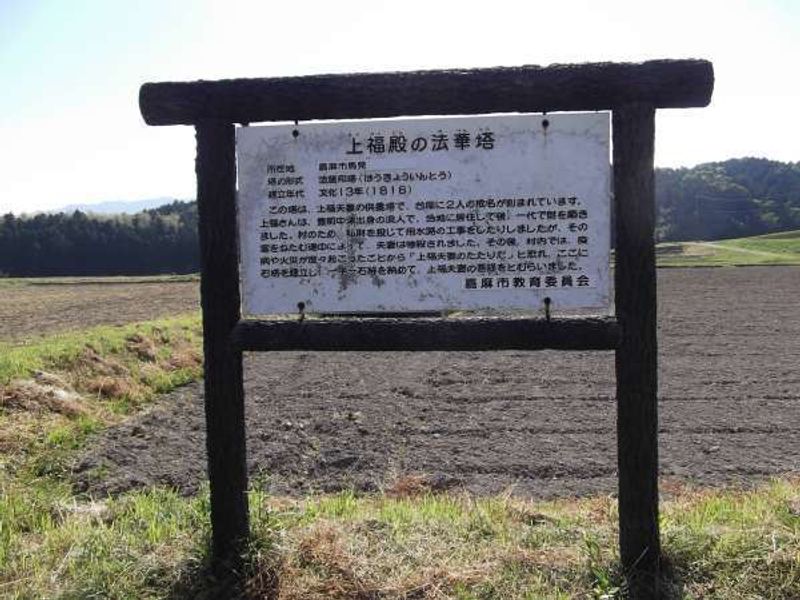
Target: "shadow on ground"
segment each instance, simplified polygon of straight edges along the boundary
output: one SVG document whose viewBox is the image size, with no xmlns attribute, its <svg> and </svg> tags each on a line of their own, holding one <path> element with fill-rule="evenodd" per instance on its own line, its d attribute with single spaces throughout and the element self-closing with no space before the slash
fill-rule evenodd
<svg viewBox="0 0 800 600">
<path fill-rule="evenodd" d="M 213 569 L 207 556 L 201 563 L 194 562 L 181 569 L 182 575 L 172 587 L 167 597 L 170 600 L 271 600 L 277 599 L 278 589 L 278 572 L 274 567 L 257 562 L 246 565 L 239 571 L 223 567 Z"/>
</svg>

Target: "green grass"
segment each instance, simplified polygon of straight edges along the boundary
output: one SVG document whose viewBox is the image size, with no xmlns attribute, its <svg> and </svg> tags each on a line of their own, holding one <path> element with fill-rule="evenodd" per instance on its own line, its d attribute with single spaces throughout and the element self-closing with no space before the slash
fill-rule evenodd
<svg viewBox="0 0 800 600">
<path fill-rule="evenodd" d="M 197 313 L 121 326 L 100 326 L 84 331 L 58 334 L 23 345 L 0 342 L 0 385 L 8 384 L 12 379 L 30 377 L 36 370 L 73 375 L 82 359 L 88 354 L 105 359 L 113 359 L 124 367 L 141 374 L 144 364 L 140 357 L 132 348 L 132 341 L 139 336 L 152 341 L 164 356 L 170 352 L 170 345 L 179 342 L 196 349 L 200 346 L 200 318 Z M 180 378 L 184 373 L 172 373 Z"/>
<path fill-rule="evenodd" d="M 102 500 L 77 493 L 69 486 L 72 461 L 94 434 L 150 401 L 157 393 L 199 376 L 200 327 L 197 314 L 121 327 L 97 327 L 86 332 L 54 336 L 27 346 L 8 346 L 0 354 L 0 399 L 12 399 L 18 381 L 42 369 L 82 394 L 77 411 L 28 412 L 0 401 L 0 598 L 162 598 L 183 599 L 232 597 L 230 582 L 216 580 L 208 571 L 209 516 L 208 489 L 189 499 L 165 489 L 145 489 Z M 247 559 L 249 569 L 238 578 L 243 595 L 289 599 L 353 598 L 564 599 L 570 598 L 607 599 L 624 597 L 625 581 L 617 558 L 617 502 L 610 496 L 536 503 L 502 495 L 479 499 L 465 494 L 431 494 L 421 478 L 405 477 L 380 494 L 360 495 L 350 492 L 297 499 L 269 496 L 255 483 L 250 495 L 252 540 Z M 662 506 L 661 521 L 669 598 L 739 599 L 800 599 L 800 479 L 784 477 L 750 490 L 674 488 Z M 117 383 L 110 394 L 89 391 L 92 383 L 107 376 Z M 187 352 L 196 360 L 169 362 Z"/>
<path fill-rule="evenodd" d="M 201 377 L 201 332 L 199 314 L 192 314 L 117 327 L 103 326 L 80 332 L 55 335 L 24 345 L 0 344 L 0 597 L 130 598 L 162 596 L 161 592 L 148 592 L 153 581 L 163 584 L 163 573 L 155 573 L 161 563 L 150 555 L 155 547 L 173 553 L 182 548 L 176 536 L 188 539 L 203 531 L 203 500 L 186 501 L 160 489 L 127 496 L 102 505 L 73 493 L 68 480 L 76 453 L 85 446 L 91 435 L 148 403 L 159 393 Z"/>
<path fill-rule="evenodd" d="M 792 231 L 747 238 L 720 241 L 719 244 L 725 247 L 749 250 L 759 252 L 782 255 L 800 256 L 800 231 Z"/>
<path fill-rule="evenodd" d="M 253 542 L 243 586 L 255 599 L 277 589 L 280 598 L 405 598 L 515 599 L 620 598 L 625 587 L 616 552 L 616 504 L 610 497 L 532 503 L 504 496 L 476 499 L 466 495 L 422 495 L 401 498 L 378 494 L 360 497 L 348 492 L 299 500 L 276 498 L 254 490 L 250 495 Z M 0 506 L 0 596 L 12 598 L 210 598 L 219 585 L 206 571 L 209 534 L 207 490 L 193 498 L 182 498 L 167 490 L 151 489 L 100 502 L 76 502 L 65 485 L 42 479 L 32 485 L 3 482 Z M 685 490 L 663 503 L 662 528 L 665 555 L 670 564 L 664 585 L 671 598 L 791 599 L 800 597 L 800 518 L 793 507 L 800 497 L 800 482 L 783 478 L 753 490 Z"/>
<path fill-rule="evenodd" d="M 800 230 L 739 239 L 723 240 L 711 242 L 679 242 L 658 244 L 656 250 L 658 267 L 731 266 L 800 265 Z"/>
<path fill-rule="evenodd" d="M 0 344 L 0 473 L 36 478 L 46 476 L 57 480 L 68 474 L 72 458 L 92 433 L 119 421 L 150 402 L 159 394 L 199 378 L 202 374 L 201 355 L 201 331 L 199 315 L 193 314 L 121 326 L 99 326 L 86 331 L 54 335 L 28 344 Z"/>
<path fill-rule="evenodd" d="M 2 482 L 0 500 L 0 571 L 0 596 L 7 598 L 145 598 L 166 597 L 169 583 L 181 577 L 181 569 L 201 560 L 208 529 L 207 507 L 201 499 L 187 500 L 165 490 L 151 490 L 128 495 L 105 502 L 78 502 L 73 498 L 67 485 L 42 480 L 33 482 Z"/>
</svg>

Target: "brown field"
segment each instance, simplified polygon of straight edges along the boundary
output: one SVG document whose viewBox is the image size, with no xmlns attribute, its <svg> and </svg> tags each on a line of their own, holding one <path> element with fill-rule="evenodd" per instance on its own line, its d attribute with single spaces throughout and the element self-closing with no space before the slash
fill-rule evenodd
<svg viewBox="0 0 800 600">
<path fill-rule="evenodd" d="M 17 343 L 55 333 L 71 330 L 79 330 L 98 325 L 118 325 L 131 322 L 145 320 L 191 311 L 199 308 L 199 289 L 197 281 L 168 281 L 156 280 L 135 283 L 113 280 L 69 283 L 56 281 L 49 283 L 6 283 L 0 287 L 0 341 Z"/>
<path fill-rule="evenodd" d="M 448 353 L 284 353 L 248 355 L 246 365 L 249 468 L 260 484 L 276 492 L 299 493 L 347 488 L 374 490 L 403 474 L 418 473 L 430 476 L 436 487 L 463 487 L 480 494 L 507 490 L 539 497 L 614 491 L 616 484 L 615 418 L 613 353 L 544 352 Z M 703 484 L 750 482 L 775 474 L 800 472 L 800 268 L 788 267 L 659 270 L 661 471 L 667 480 L 689 480 Z M 77 487 L 96 493 L 114 492 L 143 485 L 166 484 L 192 493 L 204 478 L 204 428 L 199 383 L 168 396 L 160 407 L 102 435 L 77 466 Z"/>
</svg>

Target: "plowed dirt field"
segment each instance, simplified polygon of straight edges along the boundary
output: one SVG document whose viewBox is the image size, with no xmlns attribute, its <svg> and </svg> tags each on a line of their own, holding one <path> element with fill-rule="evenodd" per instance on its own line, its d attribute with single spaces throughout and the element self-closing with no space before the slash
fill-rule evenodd
<svg viewBox="0 0 800 600">
<path fill-rule="evenodd" d="M 510 489 L 515 493 L 539 497 L 615 491 L 616 460 L 613 352 L 569 353 L 551 351 L 476 353 L 284 353 L 247 355 L 246 380 L 249 469 L 257 483 L 281 494 L 349 488 L 374 491 L 403 473 L 428 474 L 437 487 L 462 487 L 481 494 Z M 659 270 L 660 369 L 660 443 L 662 476 L 708 484 L 753 481 L 775 473 L 800 472 L 800 268 L 789 267 Z M 99 436 L 76 467 L 76 486 L 94 494 L 113 493 L 141 485 L 167 484 L 191 494 L 205 478 L 204 426 L 200 383 L 166 396 L 157 408 Z"/>
<path fill-rule="evenodd" d="M 195 281 L 163 281 L 131 282 L 108 280 L 68 283 L 64 282 L 5 284 L 0 287 L 0 342 L 20 343 L 50 334 L 73 330 L 79 330 L 99 325 L 118 325 L 131 322 L 158 318 L 199 309 L 199 284 Z"/>
</svg>

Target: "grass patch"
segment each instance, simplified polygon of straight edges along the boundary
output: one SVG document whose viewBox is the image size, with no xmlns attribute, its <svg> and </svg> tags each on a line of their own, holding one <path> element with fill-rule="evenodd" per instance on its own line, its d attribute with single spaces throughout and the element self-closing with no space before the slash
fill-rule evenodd
<svg viewBox="0 0 800 600">
<path fill-rule="evenodd" d="M 152 490 L 102 502 L 75 502 L 67 485 L 41 480 L 32 486 L 5 481 L 0 498 L 0 561 L 0 596 L 11 598 L 166 598 L 171 583 L 180 579 L 184 570 L 203 560 L 202 552 L 209 528 L 206 507 L 201 499 L 187 500 L 165 490 Z"/>
<path fill-rule="evenodd" d="M 104 326 L 77 333 L 54 335 L 26 345 L 0 344 L 0 596 L 5 598 L 88 597 L 117 598 L 160 597 L 166 574 L 160 570 L 167 563 L 172 574 L 176 573 L 171 559 L 156 555 L 162 552 L 186 562 L 189 555 L 183 540 L 191 540 L 191 548 L 202 547 L 196 536 L 207 530 L 205 505 L 201 499 L 189 501 L 165 491 L 153 490 L 102 503 L 75 496 L 67 480 L 76 451 L 83 447 L 90 435 L 149 402 L 158 394 L 201 376 L 201 331 L 199 315 L 193 314 L 117 327 Z"/>
<path fill-rule="evenodd" d="M 0 357 L 0 598 L 200 598 L 353 599 L 413 598 L 477 600 L 502 599 L 624 598 L 625 580 L 617 556 L 617 504 L 611 496 L 535 503 L 502 495 L 482 499 L 458 493 L 436 493 L 425 476 L 406 475 L 380 493 L 363 496 L 350 492 L 297 499 L 270 496 L 255 488 L 250 494 L 252 539 L 246 572 L 239 577 L 237 591 L 208 572 L 209 517 L 208 490 L 188 499 L 166 489 L 147 489 L 104 500 L 76 495 L 67 481 L 73 459 L 92 434 L 174 386 L 199 376 L 200 323 L 196 315 L 117 327 L 99 327 L 82 334 L 57 335 L 26 346 L 8 346 Z M 781 478 L 751 490 L 670 487 L 670 498 L 662 504 L 663 547 L 668 566 L 664 587 L 669 598 L 759 599 L 800 599 L 800 478 Z"/>
<path fill-rule="evenodd" d="M 120 326 L 98 326 L 86 331 L 58 334 L 23 345 L 0 343 L 0 385 L 7 386 L 13 379 L 28 379 L 38 372 L 50 373 L 62 380 L 83 389 L 93 377 L 129 376 L 133 383 L 146 383 L 154 373 L 152 366 L 162 367 L 161 372 L 171 372 L 179 378 L 198 375 L 201 332 L 199 315 L 193 314 Z M 181 369 L 194 368 L 193 373 L 180 373 Z M 103 395 L 99 385 L 93 392 Z M 145 396 L 148 391 L 139 389 Z"/>
<path fill-rule="evenodd" d="M 733 598 L 800 598 L 800 483 L 796 478 L 775 481 L 762 489 L 746 492 L 704 491 L 678 497 L 670 504 L 662 523 L 667 550 L 678 568 L 690 597 Z"/>
<path fill-rule="evenodd" d="M 656 249 L 657 265 L 661 267 L 686 267 L 800 265 L 800 231 L 791 231 L 753 237 L 709 242 L 683 242 L 658 244 Z"/>
<path fill-rule="evenodd" d="M 741 249 L 770 254 L 784 255 L 790 257 L 795 257 L 800 256 L 800 231 L 793 231 L 754 237 L 731 240 L 725 240 L 718 242 L 722 247 Z"/>
<path fill-rule="evenodd" d="M 57 478 L 68 472 L 69 458 L 91 433 L 120 419 L 150 402 L 155 396 L 200 377 L 202 370 L 200 318 L 196 313 L 184 316 L 132 324 L 118 327 L 100 326 L 84 332 L 56 335 L 25 345 L 0 344 L 0 472 L 23 474 L 27 477 L 53 476 Z"/>
<path fill-rule="evenodd" d="M 624 598 L 625 581 L 618 567 L 615 501 L 608 497 L 533 503 L 505 496 L 478 499 L 465 495 L 427 493 L 417 497 L 357 496 L 349 492 L 300 500 L 272 497 L 253 490 L 250 497 L 254 541 L 250 554 L 250 569 L 240 582 L 242 597 L 292 599 L 365 598 L 552 599 L 583 598 Z M 8 597 L 123 598 L 209 598 L 220 592 L 220 584 L 205 571 L 209 533 L 207 492 L 188 500 L 164 489 L 136 492 L 102 502 L 76 503 L 64 486 L 50 482 L 27 488 L 5 482 L 0 507 L 0 594 Z M 671 567 L 665 583 L 668 598 L 789 599 L 800 597 L 800 484 L 797 480 L 781 479 L 752 490 L 684 490 L 663 504 L 663 546 Z"/>
</svg>

